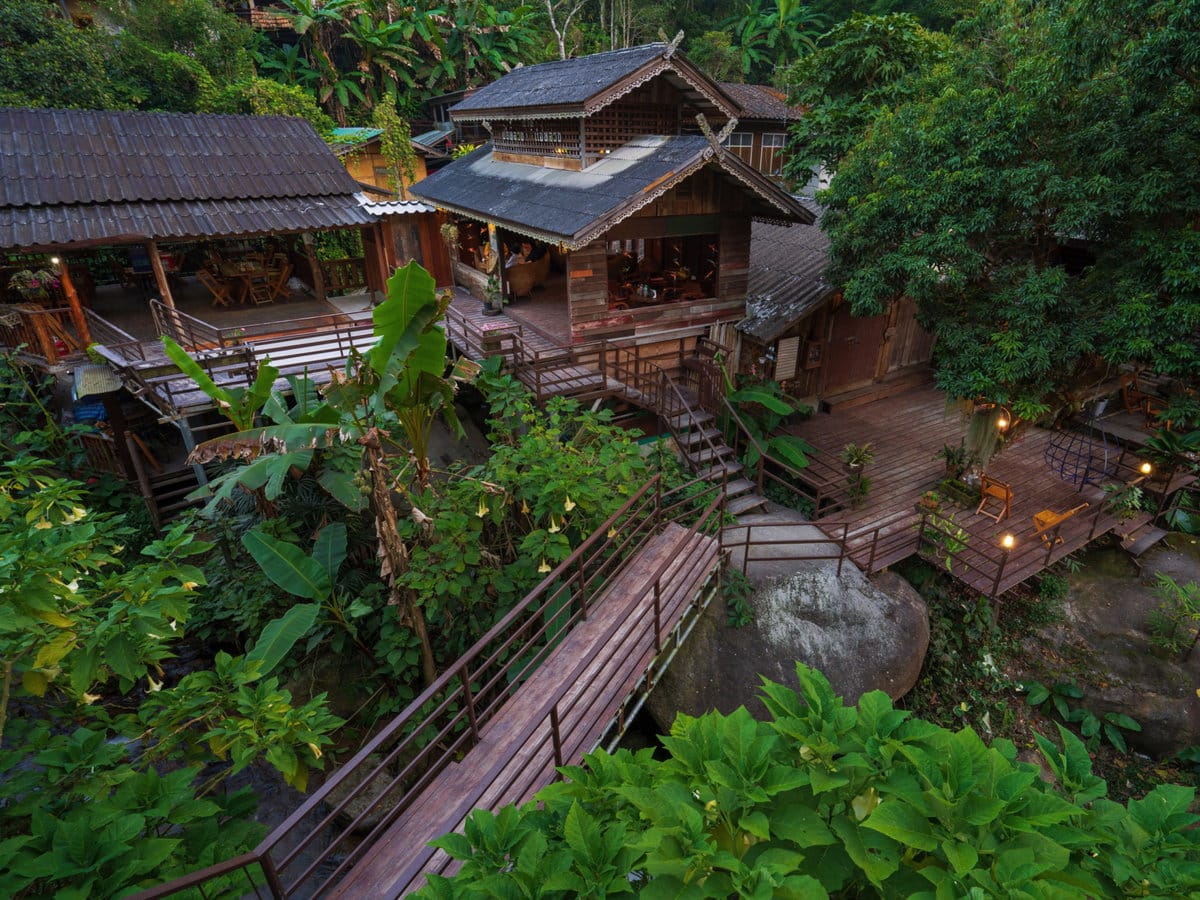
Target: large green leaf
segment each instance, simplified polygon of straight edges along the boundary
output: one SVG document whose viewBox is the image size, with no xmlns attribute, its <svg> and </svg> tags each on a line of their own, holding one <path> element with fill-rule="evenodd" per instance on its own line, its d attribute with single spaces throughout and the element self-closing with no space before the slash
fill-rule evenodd
<svg viewBox="0 0 1200 900">
<path fill-rule="evenodd" d="M 736 403 L 756 403 L 771 411 L 780 415 L 788 415 L 795 411 L 793 406 L 775 395 L 766 391 L 753 388 L 744 388 L 730 395 L 728 399 Z"/>
<path fill-rule="evenodd" d="M 263 629 L 262 633 L 252 649 L 246 655 L 247 661 L 260 661 L 262 664 L 258 672 L 259 678 L 267 675 L 283 660 L 293 647 L 313 627 L 321 607 L 320 602 L 293 606 L 282 616 L 269 622 Z"/>
<path fill-rule="evenodd" d="M 394 354 L 403 358 L 416 347 L 422 331 L 436 315 L 436 287 L 433 277 L 414 260 L 396 271 L 388 280 L 388 298 L 373 311 L 374 330 L 379 339 L 369 352 L 369 361 L 372 368 L 381 375 L 385 372 Z M 423 310 L 425 315 L 417 318 Z"/>
<path fill-rule="evenodd" d="M 314 545 L 313 556 L 322 566 L 331 582 L 334 580 L 346 556 L 347 548 L 347 530 L 344 523 L 336 522 L 322 528 L 318 535 Z"/>
<path fill-rule="evenodd" d="M 307 599 L 320 600 L 328 596 L 332 588 L 332 582 L 320 562 L 305 555 L 297 546 L 273 538 L 256 529 L 245 533 L 242 538 L 243 544 L 271 581 L 288 592 Z"/>
</svg>

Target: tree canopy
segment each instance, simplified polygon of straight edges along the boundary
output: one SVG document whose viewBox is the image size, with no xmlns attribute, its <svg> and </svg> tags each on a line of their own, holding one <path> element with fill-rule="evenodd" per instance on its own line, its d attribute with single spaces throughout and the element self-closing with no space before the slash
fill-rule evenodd
<svg viewBox="0 0 1200 900">
<path fill-rule="evenodd" d="M 861 93 L 822 107 L 822 118 L 859 127 L 858 141 L 833 137 L 817 145 L 837 167 L 824 224 L 832 240 L 832 272 L 856 313 L 873 315 L 904 294 L 917 301 L 920 320 L 937 333 L 937 381 L 951 396 L 1005 401 L 1032 415 L 1069 388 L 1081 371 L 1099 361 L 1115 364 L 1136 361 L 1173 376 L 1195 376 L 1200 358 L 1200 272 L 1194 264 L 1200 208 L 1200 172 L 1192 163 L 1200 152 L 1200 21 L 1197 3 L 1155 3 L 1138 0 L 1075 0 L 1046 4 L 1023 0 L 990 0 L 957 28 L 949 50 L 890 81 L 883 105 L 865 109 Z M 887 33 L 876 28 L 875 41 L 862 43 L 843 65 L 860 79 Z M 865 30 L 852 20 L 842 33 Z"/>
</svg>

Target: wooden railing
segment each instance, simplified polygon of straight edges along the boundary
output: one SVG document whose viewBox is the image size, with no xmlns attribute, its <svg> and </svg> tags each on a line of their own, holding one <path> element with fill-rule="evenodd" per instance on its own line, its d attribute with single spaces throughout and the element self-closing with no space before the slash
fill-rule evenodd
<svg viewBox="0 0 1200 900">
<path fill-rule="evenodd" d="M 79 355 L 85 350 L 72 323 L 72 312 L 68 307 L 48 308 L 37 307 L 31 305 L 8 306 L 6 314 L 0 321 L 0 345 L 13 350 L 21 348 L 24 355 L 46 366 L 53 366 L 72 356 Z"/>
<path fill-rule="evenodd" d="M 365 289 L 367 284 L 365 262 L 363 257 L 319 261 L 322 276 L 327 293 L 336 295 L 356 292 Z"/>
<path fill-rule="evenodd" d="M 768 485 L 806 499 L 812 504 L 814 518 L 849 502 L 844 473 L 829 459 L 828 455 L 816 448 L 807 454 L 809 466 L 798 468 L 773 457 L 755 436 L 735 407 L 722 397 L 720 401 L 720 415 L 725 426 L 725 439 L 740 460 L 746 458 L 748 448 L 753 448 L 757 459 L 750 474 L 760 495 L 767 496 Z"/>
<path fill-rule="evenodd" d="M 480 740 L 480 733 L 572 627 L 586 619 L 608 583 L 625 563 L 670 521 L 682 523 L 694 534 L 720 535 L 722 494 L 711 485 L 690 485 L 665 493 L 658 475 L 645 484 L 530 593 L 334 774 L 252 852 L 134 895 L 139 900 L 151 900 L 203 885 L 204 896 L 243 896 L 248 887 L 264 883 L 274 899 L 321 896 L 368 852 L 376 840 L 411 806 L 425 787 Z M 548 723 L 556 765 L 569 761 L 561 758 L 558 724 L 565 712 L 563 699 L 595 659 L 581 660 L 559 689 L 540 706 L 540 719 L 513 739 L 520 745 Z M 654 600 L 639 627 L 654 628 L 654 649 L 661 650 L 660 583 L 678 559 L 668 559 L 653 573 Z M 362 839 L 355 833 L 376 813 L 380 821 Z M 347 810 L 358 800 L 362 810 L 352 817 Z M 616 621 L 609 631 L 629 624 Z"/>
<path fill-rule="evenodd" d="M 157 299 L 152 298 L 149 303 L 158 334 L 170 336 L 184 349 L 192 353 L 228 346 L 223 340 L 219 329 L 208 323 L 176 308 L 168 305 Z"/>
<path fill-rule="evenodd" d="M 127 360 L 145 360 L 145 354 L 142 342 L 95 313 L 90 309 L 85 309 L 84 313 L 94 343 L 105 346 L 113 353 Z"/>
</svg>

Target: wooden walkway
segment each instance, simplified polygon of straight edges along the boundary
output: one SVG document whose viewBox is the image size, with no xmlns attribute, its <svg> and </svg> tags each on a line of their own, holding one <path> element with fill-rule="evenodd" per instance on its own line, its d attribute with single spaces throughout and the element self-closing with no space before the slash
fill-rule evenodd
<svg viewBox="0 0 1200 900">
<path fill-rule="evenodd" d="M 812 459 L 812 476 L 835 484 L 847 478 L 838 456 L 845 443 L 873 444 L 875 461 L 863 470 L 872 485 L 863 507 L 854 510 L 846 504 L 813 520 L 833 538 L 845 535 L 850 558 L 867 573 L 874 573 L 921 550 L 944 566 L 946 558 L 919 545 L 922 517 L 917 501 L 944 477 L 944 462 L 937 454 L 945 444 L 957 445 L 965 433 L 965 422 L 957 411 L 947 411 L 944 396 L 934 388 L 919 388 L 831 414 L 818 414 L 787 429 L 819 449 Z M 1012 516 L 998 523 L 970 509 L 945 504 L 942 512 L 967 533 L 966 545 L 955 553 L 949 570 L 956 578 L 989 595 L 1006 592 L 1095 538 L 1118 528 L 1119 521 L 1104 511 L 1104 492 L 1095 486 L 1077 487 L 1059 478 L 1043 458 L 1054 432 L 1034 427 L 1015 440 L 989 463 L 988 474 L 1013 486 Z M 1034 529 L 1033 515 L 1043 510 L 1064 511 L 1087 501 L 1089 508 L 1066 522 L 1058 531 L 1062 541 L 1048 548 Z M 1000 544 L 1005 534 L 1013 534 L 1015 546 L 1006 554 Z"/>
<path fill-rule="evenodd" d="M 656 656 L 652 616 L 654 574 L 669 560 L 674 560 L 662 581 L 665 586 L 659 636 L 665 641 L 716 569 L 718 557 L 717 541 L 672 524 L 650 541 L 606 591 L 587 620 L 575 628 L 481 732 L 481 741 L 461 761 L 447 768 L 328 896 L 339 898 L 396 898 L 424 886 L 426 873 L 448 874 L 458 867 L 445 853 L 428 848 L 428 841 L 449 831 L 460 830 L 467 813 L 476 808 L 495 810 L 508 803 L 522 804 L 556 777 L 550 710 L 557 707 L 562 760 L 578 764 L 583 754 L 594 748 Z"/>
</svg>

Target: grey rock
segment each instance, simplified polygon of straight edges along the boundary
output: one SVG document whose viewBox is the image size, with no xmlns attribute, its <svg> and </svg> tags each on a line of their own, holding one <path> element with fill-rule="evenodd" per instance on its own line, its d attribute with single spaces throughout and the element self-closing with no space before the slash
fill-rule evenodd
<svg viewBox="0 0 1200 900">
<path fill-rule="evenodd" d="M 850 704 L 863 693 L 880 688 L 896 699 L 909 691 L 918 678 L 929 640 L 928 609 L 917 591 L 898 576 L 885 572 L 870 580 L 847 560 L 839 578 L 836 560 L 788 560 L 780 557 L 799 555 L 797 545 L 784 545 L 785 540 L 818 540 L 822 533 L 778 508 L 770 514 L 743 518 L 739 524 L 771 525 L 779 531 L 773 536 L 777 549 L 764 548 L 752 554 L 747 573 L 755 587 L 750 601 L 756 618 L 740 630 L 726 625 L 723 604 L 714 602 L 648 699 L 648 709 L 660 726 L 668 727 L 677 712 L 698 715 L 713 708 L 727 713 L 742 704 L 758 716 L 764 711 L 758 698 L 761 677 L 796 687 L 795 664 L 799 660 L 822 671 Z M 809 552 L 816 555 L 829 551 L 830 544 L 809 544 Z M 729 545 L 736 547 L 740 528 L 728 530 Z M 734 565 L 740 564 L 740 553 L 734 550 Z"/>
</svg>

